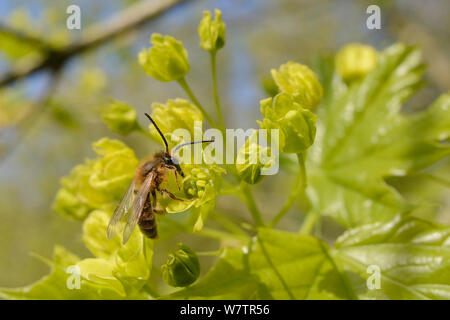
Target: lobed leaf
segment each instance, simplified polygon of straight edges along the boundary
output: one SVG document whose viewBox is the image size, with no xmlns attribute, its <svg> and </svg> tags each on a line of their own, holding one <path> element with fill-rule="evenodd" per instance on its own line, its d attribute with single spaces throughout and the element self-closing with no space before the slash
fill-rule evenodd
<svg viewBox="0 0 450 320">
<path fill-rule="evenodd" d="M 398 44 L 389 48 L 380 54 L 377 67 L 360 82 L 347 87 L 332 69 L 332 65 L 322 64 L 322 76 L 325 87 L 325 94 L 322 107 L 319 111 L 317 127 L 317 138 L 308 156 L 309 187 L 307 191 L 313 210 L 332 217 L 344 226 L 348 228 L 376 221 L 387 221 L 400 212 L 407 210 L 408 206 L 395 189 L 385 183 L 384 178 L 388 176 L 402 176 L 422 169 L 450 154 L 450 146 L 439 143 L 447 138 L 450 132 L 450 98 L 448 94 L 442 96 L 430 107 L 409 117 L 401 113 L 402 104 L 420 87 L 423 66 L 419 50 Z"/>
<path fill-rule="evenodd" d="M 399 216 L 386 223 L 380 222 L 348 230 L 337 241 L 334 248 L 330 248 L 320 240 L 313 237 L 265 229 L 259 230 L 259 237 L 249 255 L 249 266 L 252 274 L 257 274 L 275 299 L 448 299 L 450 295 L 450 228 L 441 226 L 416 218 Z M 377 266 L 380 271 L 380 288 L 371 290 L 367 284 L 368 278 L 373 274 L 369 272 L 369 266 Z"/>
<path fill-rule="evenodd" d="M 351 286 L 360 289 L 369 275 L 367 271 L 368 266 L 375 265 L 380 268 L 381 281 L 379 290 L 364 290 L 358 293 L 359 298 L 371 299 L 450 299 L 450 228 L 441 226 L 418 218 L 398 216 L 388 223 L 375 223 L 350 230 L 345 233 L 337 240 L 334 255 L 338 264 L 342 265 L 344 270 L 355 276 L 349 277 Z"/>
</svg>

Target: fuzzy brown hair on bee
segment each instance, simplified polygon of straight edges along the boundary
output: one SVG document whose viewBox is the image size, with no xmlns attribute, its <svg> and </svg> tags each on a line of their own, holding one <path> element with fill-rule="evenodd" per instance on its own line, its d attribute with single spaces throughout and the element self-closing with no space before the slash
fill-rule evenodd
<svg viewBox="0 0 450 320">
<path fill-rule="evenodd" d="M 185 177 L 177 159 L 173 156 L 169 149 L 167 141 L 155 122 L 146 112 L 146 116 L 156 128 L 164 143 L 165 149 L 146 159 L 141 162 L 135 172 L 134 178 L 114 212 L 108 225 L 107 232 L 107 237 L 111 238 L 118 233 L 119 223 L 122 219 L 129 212 L 128 218 L 123 233 L 123 244 L 127 242 L 137 224 L 143 234 L 149 238 L 154 239 L 157 237 L 157 227 L 154 213 L 159 214 L 164 213 L 164 210 L 158 208 L 157 194 L 163 195 L 166 194 L 171 198 L 178 201 L 189 201 L 177 197 L 171 192 L 162 186 L 167 179 L 169 171 L 173 172 L 179 191 L 180 187 L 178 176 Z M 203 140 L 201 141 L 188 142 L 177 146 L 173 151 L 190 144 L 210 142 L 215 140 Z"/>
</svg>

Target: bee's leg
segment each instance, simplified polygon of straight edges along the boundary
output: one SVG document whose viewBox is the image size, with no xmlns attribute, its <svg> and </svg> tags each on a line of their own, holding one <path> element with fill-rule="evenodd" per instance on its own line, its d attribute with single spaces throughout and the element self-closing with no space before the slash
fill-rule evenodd
<svg viewBox="0 0 450 320">
<path fill-rule="evenodd" d="M 183 201 L 191 201 L 186 199 L 181 199 L 177 197 L 172 193 L 168 190 L 164 188 L 163 188 L 160 190 L 161 194 L 166 193 L 168 196 L 174 200 Z"/>
<path fill-rule="evenodd" d="M 165 210 L 156 208 L 158 207 L 158 205 L 156 195 L 156 190 L 154 190 L 151 192 L 153 201 L 152 202 L 152 212 L 158 214 L 164 214 L 165 212 Z"/>
<path fill-rule="evenodd" d="M 181 190 L 178 178 L 178 174 L 176 168 L 174 169 L 176 170 L 173 170 L 175 177 L 176 183 L 179 191 Z"/>
<path fill-rule="evenodd" d="M 157 214 L 162 215 L 166 213 L 166 211 L 162 209 L 153 209 L 153 212 Z"/>
<path fill-rule="evenodd" d="M 178 178 L 178 175 L 177 170 L 175 166 L 168 165 L 164 165 L 164 167 L 168 169 L 173 171 L 175 176 L 176 183 L 179 191 L 180 190 L 181 190 Z"/>
<path fill-rule="evenodd" d="M 155 208 L 156 208 L 157 204 L 156 190 L 154 189 L 153 188 L 152 193 L 151 191 L 153 201 L 152 202 L 152 207 Z"/>
</svg>

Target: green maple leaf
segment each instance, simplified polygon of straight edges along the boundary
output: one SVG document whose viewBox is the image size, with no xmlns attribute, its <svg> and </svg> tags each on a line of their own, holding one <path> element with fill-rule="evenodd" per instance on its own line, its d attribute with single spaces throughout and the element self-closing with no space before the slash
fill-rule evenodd
<svg viewBox="0 0 450 320">
<path fill-rule="evenodd" d="M 385 50 L 380 55 L 377 67 L 360 82 L 347 87 L 329 64 L 322 64 L 321 70 L 325 91 L 323 102 L 318 111 L 317 138 L 308 155 L 308 164 L 309 186 L 307 194 L 315 212 L 335 218 L 339 223 L 348 228 L 376 221 L 387 221 L 396 214 L 407 210 L 408 206 L 398 192 L 383 180 L 388 176 L 402 176 L 422 169 L 432 164 L 450 153 L 450 146 L 439 143 L 448 138 L 450 131 L 450 95 L 446 94 L 437 99 L 429 108 L 408 116 L 401 113 L 402 104 L 417 90 L 421 83 L 421 77 L 424 69 L 419 50 L 399 44 Z"/>
<path fill-rule="evenodd" d="M 339 290 L 344 287 L 343 283 L 334 269 L 327 256 L 328 246 L 320 240 L 311 236 L 306 236 L 285 232 L 266 229 L 261 229 L 257 239 L 254 244 L 253 249 L 249 255 L 249 265 L 251 272 L 256 274 L 261 277 L 262 281 L 267 287 L 274 299 L 337 299 L 334 289 Z M 333 283 L 333 290 L 325 291 L 320 291 L 319 287 L 323 282 L 326 277 L 329 283 Z M 341 293 L 346 298 L 354 298 L 349 294 Z"/>
<path fill-rule="evenodd" d="M 413 217 L 399 215 L 385 223 L 378 222 L 347 230 L 332 247 L 316 237 L 262 228 L 250 246 L 225 250 L 216 264 L 201 280 L 191 286 L 162 298 L 221 299 L 450 299 L 450 228 L 442 226 Z M 375 266 L 379 270 L 379 288 L 367 285 L 374 274 L 368 271 Z"/>
<path fill-rule="evenodd" d="M 259 276 L 274 299 L 450 299 L 450 228 L 441 226 L 416 218 L 399 216 L 388 222 L 371 224 L 348 230 L 340 237 L 333 248 L 317 238 L 285 232 L 266 229 L 262 229 L 253 249 L 249 254 L 249 263 L 250 273 Z M 372 274 L 368 272 L 370 265 L 379 268 L 380 284 L 378 289 L 369 289 L 367 283 Z"/>
<path fill-rule="evenodd" d="M 450 227 L 442 226 L 420 219 L 412 217 L 403 217 L 399 215 L 387 223 L 376 223 L 359 227 L 346 232 L 338 239 L 332 252 L 337 262 L 349 276 L 349 286 L 353 288 L 360 298 L 373 299 L 450 299 Z M 368 290 L 366 284 L 366 280 L 369 275 L 367 269 L 371 264 L 380 268 L 380 289 Z"/>
</svg>

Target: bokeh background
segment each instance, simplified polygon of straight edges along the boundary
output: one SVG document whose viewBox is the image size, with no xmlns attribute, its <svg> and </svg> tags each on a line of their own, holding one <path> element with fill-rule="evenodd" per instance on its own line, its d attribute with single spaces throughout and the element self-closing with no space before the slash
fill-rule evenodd
<svg viewBox="0 0 450 320">
<path fill-rule="evenodd" d="M 421 46 L 427 63 L 426 84 L 404 108 L 407 113 L 428 106 L 439 94 L 450 89 L 450 18 L 450 2 L 446 0 L 361 1 L 353 0 L 188 0 L 170 9 L 136 29 L 93 50 L 77 56 L 65 65 L 51 89 L 51 95 L 44 104 L 36 105 L 51 83 L 49 74 L 42 72 L 0 88 L 0 287 L 23 286 L 35 281 L 48 272 L 48 267 L 29 253 L 50 257 L 55 244 L 60 244 L 82 256 L 89 255 L 81 240 L 81 223 L 64 218 L 53 212 L 51 206 L 61 177 L 68 174 L 72 167 L 93 156 L 91 142 L 105 136 L 121 139 L 134 148 L 140 158 L 156 151 L 160 147 L 137 133 L 124 138 L 109 131 L 99 115 L 101 108 L 112 98 L 130 103 L 143 115 L 153 101 L 164 102 L 169 98 L 186 97 L 176 83 L 161 83 L 148 77 L 137 62 L 137 53 L 147 45 L 152 32 L 169 34 L 182 41 L 189 53 L 191 68 L 188 80 L 201 101 L 213 111 L 208 55 L 198 47 L 197 27 L 203 10 L 221 8 L 227 27 L 227 44 L 218 57 L 218 78 L 228 128 L 256 128 L 255 120 L 260 119 L 259 100 L 267 96 L 262 85 L 264 77 L 270 75 L 270 70 L 289 60 L 293 60 L 313 66 L 318 56 L 332 53 L 345 44 L 351 42 L 367 43 L 380 50 L 397 41 Z M 133 5 L 137 1 L 123 0 L 94 1 L 84 0 L 38 0 L 34 1 L 2 0 L 0 4 L 0 23 L 41 38 L 50 43 L 63 46 L 79 37 L 88 28 Z M 407 198 L 424 200 L 436 209 L 436 220 L 450 223 L 449 188 L 441 183 L 412 177 L 389 179 Z M 282 173 L 266 179 L 256 187 L 256 197 L 268 215 L 283 203 L 286 191 L 293 183 L 290 174 Z M 0 75 L 37 58 L 23 43 L 12 43 L 0 37 Z M 73 3 L 81 7 L 82 30 L 67 30 L 66 25 L 66 8 Z M 381 7 L 382 30 L 366 29 L 367 7 L 375 3 Z M 219 209 L 248 220 L 248 211 L 226 199 L 218 203 Z M 447 158 L 430 169 L 438 176 L 450 180 L 450 164 Z M 322 229 L 325 236 L 340 233 L 339 227 L 326 220 Z M 280 226 L 288 230 L 291 221 L 300 219 L 295 207 Z M 205 240 L 205 250 L 215 248 Z"/>
</svg>

